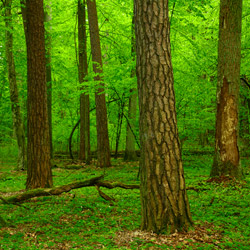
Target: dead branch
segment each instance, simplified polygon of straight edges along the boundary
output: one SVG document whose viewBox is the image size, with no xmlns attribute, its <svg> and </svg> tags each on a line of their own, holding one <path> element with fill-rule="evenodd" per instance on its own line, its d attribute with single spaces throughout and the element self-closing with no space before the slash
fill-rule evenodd
<svg viewBox="0 0 250 250">
<path fill-rule="evenodd" d="M 125 189 L 139 189 L 140 186 L 136 184 L 133 184 L 131 185 L 118 182 L 114 182 L 102 181 L 98 181 L 98 183 L 96 185 L 97 190 L 100 196 L 104 199 L 111 202 L 109 203 L 112 205 L 113 205 L 113 201 L 115 201 L 115 199 L 110 197 L 100 190 L 100 187 L 104 187 L 110 189 L 117 188 L 117 187 Z"/>
<path fill-rule="evenodd" d="M 59 186 L 52 188 L 40 188 L 38 189 L 28 190 L 22 193 L 8 197 L 4 197 L 4 198 L 0 196 L 0 204 L 14 204 L 28 200 L 32 198 L 46 196 L 59 195 L 65 192 L 68 192 L 74 189 L 82 188 L 83 187 L 96 186 L 97 189 L 100 196 L 106 200 L 112 202 L 114 199 L 110 197 L 100 190 L 100 187 L 104 187 L 110 189 L 116 188 L 131 189 L 139 189 L 141 185 L 135 184 L 125 184 L 120 182 L 116 182 L 102 181 L 102 180 L 104 176 L 102 174 L 101 176 L 95 177 L 87 180 L 74 182 L 65 185 Z M 187 187 L 187 190 L 193 190 L 197 192 L 207 190 L 209 189 L 203 189 L 201 188 L 199 189 L 195 187 Z M 1 221 L 0 222 L 2 225 Z"/>
<path fill-rule="evenodd" d="M 31 208 L 29 208 L 25 206 L 14 202 L 10 202 L 5 199 L 4 198 L 0 196 L 0 200 L 1 200 L 3 204 L 11 204 L 9 205 L 13 204 L 17 206 L 19 206 L 29 210 Z"/>
<path fill-rule="evenodd" d="M 140 187 L 140 185 L 136 184 L 124 184 L 120 182 L 112 182 L 114 183 L 106 181 L 101 182 L 103 181 L 98 181 L 98 183 L 96 185 L 100 187 L 100 186 L 103 187 L 110 189 L 116 188 L 119 187 L 125 189 L 139 189 Z"/>
<path fill-rule="evenodd" d="M 86 180 L 82 181 L 73 182 L 69 184 L 56 187 L 52 188 L 42 188 L 30 190 L 28 190 L 23 193 L 5 198 L 4 200 L 9 203 L 13 203 L 25 201 L 32 198 L 37 197 L 46 196 L 59 195 L 65 192 L 68 192 L 74 189 L 96 185 L 104 176 L 103 175 L 101 176 Z"/>
<path fill-rule="evenodd" d="M 96 188 L 100 196 L 107 201 L 109 201 L 111 205 L 113 205 L 113 201 L 115 201 L 115 199 L 110 197 L 111 196 L 106 195 L 105 193 L 101 191 L 98 185 L 96 185 Z"/>
<path fill-rule="evenodd" d="M 69 184 L 56 187 L 52 188 L 42 188 L 30 190 L 28 190 L 24 192 L 13 196 L 2 198 L 0 198 L 0 202 L 7 204 L 14 204 L 18 202 L 22 202 L 28 200 L 32 198 L 46 196 L 59 195 L 65 192 L 68 192 L 74 189 L 85 187 L 94 186 L 96 186 L 99 193 L 102 198 L 107 199 L 112 199 L 102 192 L 99 188 L 100 187 L 104 187 L 110 189 L 117 188 L 117 187 L 125 189 L 139 189 L 139 185 L 135 184 L 130 185 L 118 182 L 114 182 L 114 183 L 106 181 L 100 181 L 102 180 L 104 176 L 103 175 L 98 177 L 94 177 L 94 178 L 82 181 L 73 182 Z"/>
</svg>

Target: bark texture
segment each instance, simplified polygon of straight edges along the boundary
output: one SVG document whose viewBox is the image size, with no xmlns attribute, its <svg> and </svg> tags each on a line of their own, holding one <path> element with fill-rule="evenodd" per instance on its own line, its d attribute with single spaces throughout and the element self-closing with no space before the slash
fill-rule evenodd
<svg viewBox="0 0 250 250">
<path fill-rule="evenodd" d="M 211 172 L 211 176 L 219 176 L 228 175 L 237 178 L 242 178 L 242 172 L 240 164 L 240 159 L 238 143 L 238 104 L 239 96 L 240 74 L 241 46 L 241 31 L 242 9 L 242 0 L 221 0 L 220 5 L 219 37 L 218 50 L 218 74 L 217 97 L 216 135 L 215 136 L 215 154 Z"/>
<path fill-rule="evenodd" d="M 100 86 L 98 90 L 95 95 L 96 106 L 97 140 L 97 165 L 100 167 L 108 167 L 111 165 L 110 158 L 110 152 L 108 132 L 107 111 L 106 107 L 105 94 L 101 93 L 104 91 L 102 80 L 103 82 L 101 75 L 103 71 L 102 68 L 102 60 L 100 42 L 99 32 L 98 25 L 98 20 L 96 6 L 96 0 L 87 0 L 88 11 L 88 15 L 90 31 L 91 49 L 93 65 L 93 71 L 97 74 L 94 81 L 100 82 Z"/>
<path fill-rule="evenodd" d="M 177 126 L 175 103 L 173 72 L 171 60 L 170 41 L 168 11 L 168 1 L 164 0 L 152 0 L 148 1 L 140 0 L 135 0 L 135 19 L 137 66 L 138 89 L 139 95 L 140 122 L 141 158 L 140 163 L 142 219 L 141 229 L 158 233 L 162 231 L 172 232 L 186 230 L 192 224 L 188 199 L 186 191 Z"/>
<path fill-rule="evenodd" d="M 89 106 L 89 95 L 83 92 L 80 96 L 80 144 L 79 159 L 86 162 L 88 165 L 91 161 L 90 144 L 90 129 Z M 86 13 L 85 8 L 86 4 L 85 1 L 78 0 L 78 37 L 79 63 L 78 68 L 79 78 L 79 82 L 82 83 L 85 81 L 84 78 L 88 73 L 87 54 L 87 47 L 86 24 Z"/>
<path fill-rule="evenodd" d="M 44 25 L 44 18 L 43 1 L 39 0 L 26 0 L 27 26 L 27 37 L 26 42 L 27 46 L 28 94 L 28 141 L 27 152 L 28 166 L 26 188 L 31 189 L 42 187 L 43 188 L 52 186 L 52 175 L 50 161 L 50 149 L 49 128 L 47 108 L 47 97 L 46 74 L 45 46 Z"/>
<path fill-rule="evenodd" d="M 5 31 L 6 37 L 6 56 L 8 72 L 9 87 L 10 93 L 11 104 L 13 121 L 13 127 L 15 135 L 17 140 L 18 150 L 18 155 L 17 170 L 26 169 L 26 154 L 25 137 L 23 121 L 22 122 L 20 105 L 18 95 L 18 88 L 16 78 L 15 64 L 14 60 L 13 51 L 13 32 L 12 17 L 11 10 L 12 4 L 12 0 L 5 0 L 5 21 L 6 33 Z"/>
</svg>

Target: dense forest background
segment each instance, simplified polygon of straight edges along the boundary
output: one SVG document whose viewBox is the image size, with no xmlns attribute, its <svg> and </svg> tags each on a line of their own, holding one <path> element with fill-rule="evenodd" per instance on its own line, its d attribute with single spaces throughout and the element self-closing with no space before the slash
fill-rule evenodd
<svg viewBox="0 0 250 250">
<path fill-rule="evenodd" d="M 231 32 L 240 30 L 241 18 L 241 3 L 234 0 L 207 0 L 197 1 L 175 0 L 154 0 L 145 2 L 149 8 L 142 8 L 143 0 L 97 0 L 97 9 L 101 51 L 102 57 L 95 59 L 99 39 L 93 38 L 95 17 L 95 1 L 75 1 L 45 0 L 44 5 L 38 0 L 0 0 L 0 212 L 0 249 L 215 249 L 249 249 L 250 228 L 249 207 L 250 104 L 249 65 L 250 37 L 249 33 L 250 3 L 243 0 L 242 32 Z M 88 158 L 88 147 L 84 146 L 86 157 L 81 153 L 82 135 L 80 117 L 88 124 L 86 99 L 83 113 L 80 98 L 89 94 L 90 137 L 84 132 L 84 144 L 89 138 L 92 158 Z M 105 127 L 106 121 L 99 119 L 105 105 L 96 113 L 98 95 L 106 98 L 109 143 L 112 158 L 110 162 L 108 144 L 98 131 L 98 126 Z M 169 43 L 163 43 L 157 47 L 159 39 L 168 40 L 168 35 L 155 32 L 154 28 L 161 23 L 162 15 L 165 19 L 169 8 L 169 22 L 165 20 L 164 25 L 165 32 L 170 25 L 171 57 L 168 48 Z M 153 51 L 161 51 L 163 56 L 140 65 L 150 53 L 147 46 L 143 47 L 151 38 Z M 83 27 L 86 27 L 87 73 L 82 80 L 81 72 L 84 44 Z M 11 84 L 14 73 L 10 70 L 11 52 L 14 58 L 19 102 L 12 101 L 17 96 Z M 21 118 L 24 123 L 24 136 L 16 130 L 15 123 L 19 105 Z M 41 61 L 42 81 L 31 79 L 32 61 L 37 63 L 32 73 L 39 72 Z M 134 138 L 133 158 L 126 158 L 129 136 Z M 228 19 L 224 22 L 238 23 L 221 32 L 223 13 Z M 40 24 L 44 22 L 45 34 L 44 40 L 42 25 L 33 26 L 32 17 L 40 17 Z M 50 101 L 52 122 L 52 148 L 49 144 L 49 135 Z M 27 150 L 16 142 L 19 133 L 27 142 Z M 162 4 L 165 11 L 152 13 L 153 4 Z M 148 35 L 146 29 L 150 15 L 155 17 Z M 231 66 L 237 78 L 229 88 Z M 231 165 L 230 152 L 236 152 L 236 165 Z M 222 59 L 231 58 L 227 50 L 232 50 L 232 61 L 223 65 Z M 240 34 L 241 38 L 241 68 L 238 82 L 239 68 Z M 232 36 L 239 44 L 224 40 L 227 35 Z M 147 141 L 138 131 L 145 131 L 151 136 Z M 160 80 L 161 67 L 168 73 Z M 30 49 L 42 56 L 37 61 Z M 83 8 L 86 10 L 86 26 L 78 20 L 85 21 Z M 226 72 L 221 86 L 220 72 Z M 235 145 L 228 150 L 227 146 L 232 144 L 232 133 Z M 220 12 L 220 2 L 224 7 L 224 13 Z M 237 88 L 240 81 L 239 103 Z M 178 133 L 176 127 L 175 110 L 176 108 Z M 155 63 L 158 67 L 158 71 L 151 66 Z M 131 108 L 136 102 L 136 112 Z M 229 106 L 223 107 L 218 100 Z M 150 84 L 155 93 L 151 95 Z M 37 98 L 39 90 L 43 97 Z M 238 103 L 239 107 L 239 124 L 235 126 L 238 122 Z M 175 99 L 172 89 L 174 81 Z M 142 121 L 143 114 L 148 123 Z M 38 39 L 33 34 L 41 34 Z M 28 155 L 27 167 L 25 151 Z M 134 3 L 138 10 L 134 12 Z M 31 15 L 36 11 L 40 15 Z M 148 76 L 142 75 L 148 70 Z M 45 79 L 48 88 L 46 94 Z M 5 7 L 12 3 L 11 8 Z M 144 70 L 137 70 L 142 66 Z"/>
<path fill-rule="evenodd" d="M 198 2 L 178 1 L 169 1 L 171 29 L 171 45 L 175 84 L 176 102 L 176 107 L 178 119 L 178 127 L 183 149 L 202 150 L 213 150 L 215 127 L 215 115 L 216 107 L 215 103 L 217 78 L 217 58 L 219 1 L 206 0 Z M 51 13 L 50 29 L 52 44 L 52 95 L 53 147 L 55 152 L 68 150 L 68 138 L 79 117 L 79 96 L 81 92 L 78 79 L 77 54 L 77 1 L 69 1 L 65 3 L 59 1 L 48 2 Z M 114 151 L 117 133 L 118 115 L 121 111 L 121 103 L 125 104 L 123 112 L 127 116 L 129 89 L 136 87 L 136 77 L 131 78 L 131 69 L 135 67 L 135 62 L 131 55 L 131 27 L 133 12 L 133 1 L 98 1 L 97 4 L 103 61 L 104 82 L 106 87 L 105 91 L 107 102 L 117 100 L 107 104 L 108 114 L 110 146 Z M 9 149 L 14 156 L 17 152 L 13 135 L 11 110 L 5 51 L 5 32 L 0 33 L 0 75 L 1 79 L 0 104 L 0 116 L 1 124 L 0 129 L 1 145 L 10 145 Z M 18 1 L 13 1 L 13 6 L 14 46 L 13 51 L 16 65 L 17 77 L 22 114 L 26 121 L 26 102 L 27 96 L 26 71 L 26 50 L 22 16 L 20 12 L 20 5 Z M 248 29 L 249 16 L 248 9 L 249 2 L 245 2 L 243 11 L 241 75 L 249 76 L 249 49 L 250 39 Z M 90 47 L 88 43 L 88 52 L 89 72 L 88 79 L 91 110 L 94 106 L 94 94 L 96 83 L 94 82 L 90 56 Z M 91 151 L 95 151 L 96 145 L 95 112 L 90 112 Z M 126 128 L 126 119 L 123 118 L 119 150 L 125 150 Z M 72 146 L 76 153 L 79 146 L 79 130 L 74 133 Z M 241 99 L 249 98 L 249 91 L 242 82 Z M 1 14 L 0 25 L 4 32 L 4 18 Z M 246 104 L 240 112 L 247 114 L 244 110 L 249 108 Z M 138 139 L 138 123 L 135 133 Z M 250 134 L 243 134 L 247 138 Z"/>
</svg>

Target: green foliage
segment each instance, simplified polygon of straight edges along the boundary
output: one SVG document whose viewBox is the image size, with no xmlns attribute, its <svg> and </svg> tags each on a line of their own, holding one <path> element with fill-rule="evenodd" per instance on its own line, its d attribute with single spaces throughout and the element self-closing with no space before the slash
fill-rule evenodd
<svg viewBox="0 0 250 250">
<path fill-rule="evenodd" d="M 214 141 L 216 84 L 217 74 L 217 53 L 218 33 L 219 1 L 215 0 L 191 1 L 177 0 L 169 0 L 169 14 L 171 22 L 171 39 L 172 57 L 174 72 L 176 100 L 176 105 L 178 120 L 179 133 L 185 149 L 199 150 L 200 146 L 204 147 L 208 150 L 212 150 Z M 50 32 L 52 43 L 52 89 L 53 142 L 55 151 L 67 151 L 70 132 L 79 118 L 79 96 L 82 91 L 78 79 L 77 67 L 78 63 L 77 52 L 78 48 L 77 19 L 77 1 L 73 0 L 65 2 L 57 0 L 44 2 L 51 6 L 52 15 Z M 116 101 L 108 105 L 109 132 L 110 142 L 114 151 L 120 99 L 125 103 L 125 114 L 127 114 L 128 98 L 130 94 L 129 90 L 136 85 L 136 77 L 131 77 L 131 72 L 135 67 L 135 61 L 131 53 L 133 0 L 116 0 L 112 1 L 100 0 L 97 5 L 103 64 L 103 76 L 107 102 L 116 99 Z M 26 81 L 26 48 L 22 20 L 20 13 L 20 1 L 14 0 L 12 9 L 14 30 L 14 55 L 16 66 L 20 102 L 24 120 L 26 121 L 26 102 L 27 98 Z M 13 139 L 12 126 L 12 120 L 9 97 L 5 55 L 5 32 L 0 32 L 0 137 L 2 142 L 9 142 Z M 250 39 L 248 30 L 249 16 L 249 3 L 244 2 L 242 26 L 242 62 L 241 73 L 249 77 L 249 47 Z M 87 42 L 88 68 L 89 74 L 86 78 L 88 87 L 84 91 L 90 92 L 90 102 L 91 108 L 95 108 L 94 93 L 98 86 L 93 79 L 94 75 L 92 68 L 88 25 L 87 27 Z M 91 114 L 91 144 L 92 150 L 96 150 L 95 110 Z M 126 131 L 126 122 L 123 117 L 122 131 L 120 141 L 120 150 L 124 150 Z M 77 131 L 73 138 L 73 150 L 78 151 L 79 132 Z M 0 15 L 0 29 L 4 31 L 4 17 Z M 249 96 L 249 91 L 245 91 L 246 96 Z M 47 30 L 49 24 L 45 23 Z"/>
<path fill-rule="evenodd" d="M 231 180 L 215 183 L 208 181 L 212 157 L 208 155 L 195 156 L 184 154 L 184 165 L 191 211 L 196 226 L 187 233 L 168 235 L 156 235 L 139 231 L 140 223 L 140 195 L 139 190 L 125 190 L 117 188 L 112 190 L 101 189 L 108 195 L 116 200 L 113 204 L 101 198 L 94 187 L 81 188 L 59 196 L 34 198 L 18 206 L 9 204 L 0 204 L 1 215 L 10 226 L 1 228 L 0 233 L 0 249 L 102 249 L 216 249 L 218 245 L 223 249 L 248 249 L 250 233 L 249 227 L 250 215 L 249 198 L 250 180 L 248 175 L 245 181 L 237 182 Z M 55 186 L 65 184 L 73 181 L 90 178 L 102 174 L 103 170 L 90 166 L 75 170 L 70 170 L 63 167 L 67 162 L 56 160 L 55 164 L 62 167 L 53 169 L 54 181 Z M 124 163 L 119 159 L 113 161 L 113 167 L 105 170 L 105 179 L 130 184 L 137 182 L 138 162 L 130 163 Z M 0 178 L 0 193 L 3 197 L 24 188 L 25 173 L 13 172 L 14 167 L 2 163 Z M 247 160 L 243 159 L 243 165 L 247 174 L 250 170 Z"/>
<path fill-rule="evenodd" d="M 212 163 L 212 156 L 203 154 L 213 150 L 216 104 L 217 56 L 219 1 L 215 0 L 189 1 L 183 0 L 170 0 L 171 39 L 172 59 L 174 71 L 177 115 L 179 132 L 182 144 L 186 180 L 192 215 L 196 225 L 192 235 L 178 236 L 175 240 L 139 232 L 140 214 L 140 203 L 139 190 L 102 190 L 117 200 L 113 206 L 101 198 L 93 187 L 80 189 L 60 196 L 34 199 L 24 204 L 31 210 L 12 205 L 0 205 L 1 214 L 11 227 L 0 229 L 0 249 L 7 249 L 44 249 L 166 249 L 214 249 L 218 246 L 223 249 L 249 249 L 248 241 L 250 236 L 249 223 L 249 190 L 250 186 L 249 173 L 249 163 L 243 158 L 242 163 L 246 171 L 246 180 L 241 183 L 212 183 L 207 181 Z M 45 3 L 51 5 L 52 15 L 50 35 L 52 40 L 52 88 L 53 144 L 55 152 L 67 152 L 69 134 L 79 118 L 79 96 L 83 91 L 78 81 L 77 63 L 77 0 L 65 1 L 56 0 Z M 131 46 L 133 6 L 133 0 L 99 0 L 97 4 L 103 63 L 103 77 L 108 110 L 110 144 L 113 150 L 115 145 L 119 106 L 125 102 L 124 111 L 126 115 L 130 89 L 136 87 L 136 77 L 130 77 L 136 63 L 131 54 Z M 2 10 L 0 18 L 0 80 L 0 191 L 2 195 L 24 189 L 26 173 L 13 172 L 17 156 L 12 126 L 11 104 L 9 94 L 5 53 L 5 24 Z M 16 66 L 19 97 L 23 117 L 26 122 L 27 81 L 26 52 L 22 20 L 20 13 L 20 1 L 14 0 L 12 9 L 14 30 L 14 55 Z M 108 180 L 130 183 L 137 182 L 138 163 L 125 164 L 118 160 L 113 162 L 113 167 L 106 170 Z M 103 171 L 92 166 L 77 170 L 54 168 L 54 184 L 59 185 L 98 175 Z M 242 27 L 242 56 L 241 73 L 249 77 L 249 59 L 250 32 L 249 34 L 250 3 L 244 0 Z M 87 48 L 89 72 L 86 91 L 90 94 L 91 109 L 95 108 L 94 93 L 98 86 L 93 79 L 95 75 L 92 68 L 89 38 L 89 31 L 87 30 L 88 41 Z M 95 109 L 90 114 L 91 149 L 96 150 L 96 130 Z M 119 149 L 124 151 L 127 122 L 123 122 Z M 73 150 L 77 151 L 79 147 L 79 130 L 76 130 L 73 139 Z M 240 118 L 249 121 L 249 108 L 243 107 L 239 112 L 244 115 Z M 241 90 L 243 96 L 249 99 L 249 90 Z M 244 132 L 242 136 L 249 141 L 249 134 Z M 135 134 L 139 139 L 137 121 Z M 201 235 L 200 241 L 193 236 Z"/>
</svg>

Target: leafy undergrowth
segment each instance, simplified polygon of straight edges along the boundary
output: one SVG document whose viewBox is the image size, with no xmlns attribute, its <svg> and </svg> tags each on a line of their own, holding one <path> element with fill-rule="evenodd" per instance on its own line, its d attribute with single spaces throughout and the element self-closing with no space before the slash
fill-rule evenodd
<svg viewBox="0 0 250 250">
<path fill-rule="evenodd" d="M 250 231 L 250 195 L 249 160 L 242 160 L 247 175 L 244 181 L 236 182 L 231 179 L 221 180 L 209 179 L 209 173 L 212 160 L 212 156 L 193 156 L 184 155 L 184 163 L 186 180 L 192 215 L 195 223 L 188 233 L 175 233 L 171 235 L 158 235 L 140 231 L 140 195 L 139 190 L 125 190 L 118 188 L 110 190 L 102 188 L 105 193 L 117 201 L 112 204 L 100 197 L 95 187 L 81 188 L 58 196 L 34 198 L 20 205 L 0 204 L 1 215 L 9 226 L 0 228 L 0 249 L 112 249 L 242 249 L 249 249 Z M 104 169 L 99 169 L 94 166 L 86 166 L 78 164 L 73 164 L 65 160 L 55 160 L 53 169 L 54 185 L 56 186 L 69 183 L 73 181 L 87 179 L 103 174 Z M 1 164 L 0 169 L 0 196 L 5 197 L 24 189 L 26 173 L 14 171 L 14 167 L 10 167 L 10 164 Z M 105 180 L 118 181 L 128 184 L 137 183 L 138 163 L 124 162 L 120 160 L 113 160 L 113 167 L 105 169 Z"/>
</svg>

